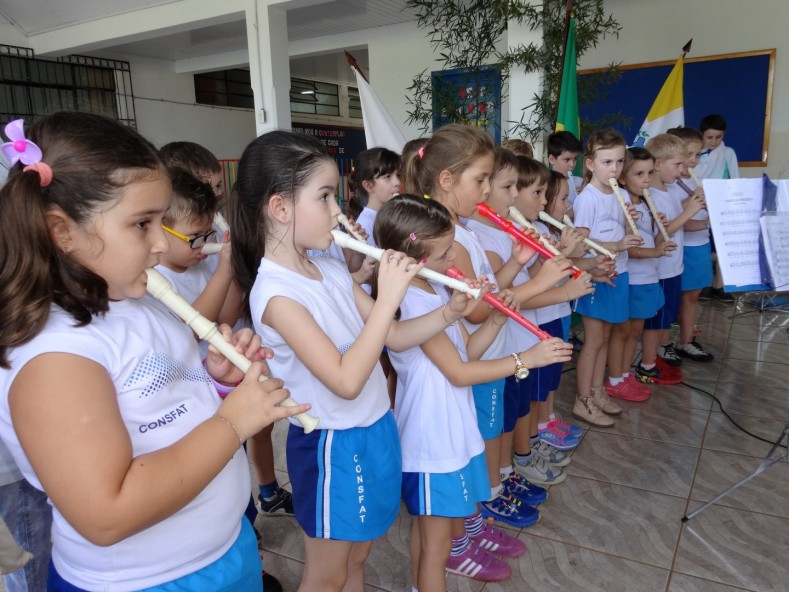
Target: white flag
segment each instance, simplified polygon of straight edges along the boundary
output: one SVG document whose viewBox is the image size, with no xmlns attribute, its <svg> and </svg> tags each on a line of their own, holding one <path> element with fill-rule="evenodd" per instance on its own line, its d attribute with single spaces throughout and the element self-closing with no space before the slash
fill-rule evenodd
<svg viewBox="0 0 789 592">
<path fill-rule="evenodd" d="M 361 75 L 356 68 L 352 68 L 356 77 L 363 117 L 367 148 L 384 147 L 400 154 L 406 141 L 404 136 L 392 117 L 369 84 Z"/>
</svg>

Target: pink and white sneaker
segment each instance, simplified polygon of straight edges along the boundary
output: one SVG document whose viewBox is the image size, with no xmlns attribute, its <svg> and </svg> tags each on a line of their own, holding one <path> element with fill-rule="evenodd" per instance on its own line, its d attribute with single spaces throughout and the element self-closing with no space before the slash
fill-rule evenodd
<svg viewBox="0 0 789 592">
<path fill-rule="evenodd" d="M 497 555 L 511 558 L 518 557 L 524 554 L 526 550 L 526 546 L 524 542 L 507 534 L 503 531 L 487 523 L 483 523 L 482 531 L 476 536 L 470 538 L 477 546 L 484 550 Z"/>
<path fill-rule="evenodd" d="M 449 557 L 446 568 L 447 572 L 484 582 L 501 581 L 505 580 L 511 576 L 511 569 L 506 563 L 498 559 L 471 541 L 464 551 L 459 555 Z"/>
</svg>

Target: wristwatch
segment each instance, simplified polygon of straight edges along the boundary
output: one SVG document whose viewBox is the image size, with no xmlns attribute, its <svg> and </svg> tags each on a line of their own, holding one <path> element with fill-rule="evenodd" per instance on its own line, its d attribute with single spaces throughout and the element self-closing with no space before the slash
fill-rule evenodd
<svg viewBox="0 0 789 592">
<path fill-rule="evenodd" d="M 511 354 L 515 361 L 515 370 L 514 374 L 516 381 L 524 380 L 529 374 L 529 369 L 525 366 L 517 352 Z"/>
</svg>

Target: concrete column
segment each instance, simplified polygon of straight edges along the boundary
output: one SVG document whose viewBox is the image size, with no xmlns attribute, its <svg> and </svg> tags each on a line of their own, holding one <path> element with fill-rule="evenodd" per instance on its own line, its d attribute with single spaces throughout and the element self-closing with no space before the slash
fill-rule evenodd
<svg viewBox="0 0 789 592">
<path fill-rule="evenodd" d="M 526 108 L 534 102 L 534 95 L 541 91 L 540 72 L 535 72 L 527 74 L 523 70 L 516 67 L 510 71 L 508 99 L 502 110 L 502 127 L 504 133 L 520 121 L 529 122 L 533 111 Z M 542 29 L 531 31 L 527 26 L 519 24 L 515 21 L 509 21 L 506 39 L 508 48 L 515 48 L 519 46 L 534 43 L 541 47 L 543 41 L 543 33 Z M 535 157 L 540 159 L 543 151 L 542 141 L 534 149 Z M 517 137 L 517 134 L 506 134 L 510 137 Z"/>
<path fill-rule="evenodd" d="M 287 12 L 282 8 L 270 6 L 270 0 L 251 0 L 246 12 L 247 31 L 251 85 L 254 93 L 256 132 L 257 136 L 276 129 L 290 130 L 291 122 L 289 93 L 290 89 L 290 77 L 287 32 Z"/>
</svg>

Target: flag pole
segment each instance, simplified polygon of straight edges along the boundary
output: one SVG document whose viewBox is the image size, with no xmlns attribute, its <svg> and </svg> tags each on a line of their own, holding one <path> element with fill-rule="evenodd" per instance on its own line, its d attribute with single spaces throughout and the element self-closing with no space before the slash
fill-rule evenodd
<svg viewBox="0 0 789 592">
<path fill-rule="evenodd" d="M 350 67 L 356 70 L 363 79 L 369 84 L 369 80 L 368 79 L 359 65 L 357 61 L 348 51 L 344 51 L 347 60 Z"/>
<path fill-rule="evenodd" d="M 554 120 L 554 129 L 558 116 L 558 102 L 561 95 L 564 68 L 569 30 L 570 21 L 572 17 L 573 5 L 573 0 L 567 0 L 565 7 L 565 15 L 563 31 L 563 43 L 560 64 L 560 69 L 558 75 L 558 82 L 557 91 L 555 96 L 556 100 L 556 110 Z"/>
</svg>

